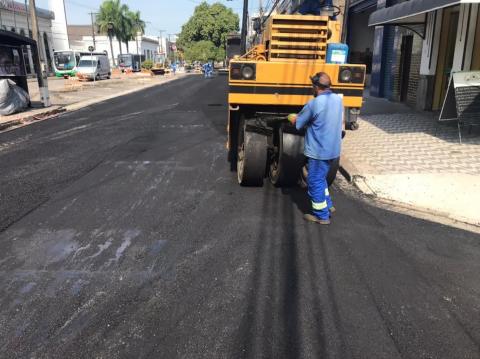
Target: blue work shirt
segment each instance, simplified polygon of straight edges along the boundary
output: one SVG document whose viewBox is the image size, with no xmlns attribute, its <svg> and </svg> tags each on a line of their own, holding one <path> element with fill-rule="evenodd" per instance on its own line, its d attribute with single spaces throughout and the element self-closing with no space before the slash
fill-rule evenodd
<svg viewBox="0 0 480 359">
<path fill-rule="evenodd" d="M 299 130 L 306 127 L 304 155 L 310 158 L 321 160 L 330 160 L 340 157 L 341 147 L 341 140 L 343 121 L 343 102 L 340 96 L 329 91 L 326 91 L 316 97 L 308 102 L 297 116 L 296 127 Z"/>
</svg>

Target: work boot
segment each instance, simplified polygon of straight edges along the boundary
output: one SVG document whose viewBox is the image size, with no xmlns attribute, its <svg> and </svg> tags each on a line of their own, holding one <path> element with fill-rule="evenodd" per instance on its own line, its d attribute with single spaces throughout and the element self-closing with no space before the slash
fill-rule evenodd
<svg viewBox="0 0 480 359">
<path fill-rule="evenodd" d="M 331 223 L 329 219 L 323 220 L 324 219 L 320 219 L 315 216 L 311 214 L 304 214 L 303 219 L 309 222 L 320 224 L 323 225 L 328 225 Z"/>
</svg>

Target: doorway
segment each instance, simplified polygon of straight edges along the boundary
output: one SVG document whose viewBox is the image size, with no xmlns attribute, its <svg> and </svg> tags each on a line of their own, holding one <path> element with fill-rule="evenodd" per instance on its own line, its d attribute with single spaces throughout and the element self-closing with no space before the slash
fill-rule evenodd
<svg viewBox="0 0 480 359">
<path fill-rule="evenodd" d="M 444 10 L 443 15 L 441 35 L 440 39 L 438 63 L 435 78 L 435 89 L 433 105 L 433 110 L 439 110 L 446 95 L 453 65 L 459 17 L 459 13 L 460 9 L 458 5 Z"/>
<path fill-rule="evenodd" d="M 406 102 L 408 98 L 408 91 L 410 76 L 411 61 L 413 45 L 413 35 L 407 35 L 402 37 L 401 51 L 400 64 L 400 102 Z"/>
</svg>

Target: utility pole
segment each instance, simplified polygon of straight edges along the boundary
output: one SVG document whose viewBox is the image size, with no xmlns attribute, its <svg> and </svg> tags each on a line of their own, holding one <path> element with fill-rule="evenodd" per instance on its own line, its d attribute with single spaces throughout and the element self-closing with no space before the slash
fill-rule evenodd
<svg viewBox="0 0 480 359">
<path fill-rule="evenodd" d="M 248 28 L 248 23 L 247 25 L 248 19 L 248 0 L 244 0 L 243 9 L 242 25 L 241 34 L 241 52 L 242 54 L 246 53 L 246 44 Z"/>
<path fill-rule="evenodd" d="M 91 15 L 92 34 L 93 43 L 93 47 L 96 48 L 95 30 L 94 14 L 95 15 L 97 15 L 97 13 L 92 12 L 88 13 Z"/>
<path fill-rule="evenodd" d="M 40 55 L 41 43 L 39 35 L 39 30 L 37 17 L 35 0 L 29 0 L 30 10 L 30 15 L 32 27 L 32 37 L 35 42 L 36 40 L 36 47 L 32 48 L 33 51 L 34 65 L 38 83 L 40 96 L 44 107 L 50 107 L 50 100 L 48 88 L 48 82 L 46 70 L 46 64 L 40 59 Z"/>
<path fill-rule="evenodd" d="M 159 40 L 160 44 L 160 55 L 162 59 L 162 65 L 165 65 L 166 54 L 166 50 L 164 53 L 163 44 L 163 35 L 162 35 L 165 30 L 159 30 L 160 35 Z"/>
<path fill-rule="evenodd" d="M 176 42 L 174 46 L 175 46 L 175 50 L 173 50 L 171 45 L 170 44 L 172 43 L 174 43 L 170 40 L 172 35 L 174 36 L 174 41 L 175 39 L 176 34 L 168 34 L 168 41 L 171 49 L 173 52 L 174 57 L 173 55 L 174 60 L 173 62 L 176 66 Z"/>
<path fill-rule="evenodd" d="M 27 37 L 29 37 L 30 31 L 30 23 L 28 13 L 26 17 L 27 21 Z M 28 9 L 27 0 L 23 1 L 25 2 L 25 10 L 27 13 Z"/>
</svg>

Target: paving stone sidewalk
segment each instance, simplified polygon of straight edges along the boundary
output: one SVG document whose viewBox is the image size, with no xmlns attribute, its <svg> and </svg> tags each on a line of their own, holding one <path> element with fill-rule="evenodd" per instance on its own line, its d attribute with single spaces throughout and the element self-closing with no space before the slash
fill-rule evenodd
<svg viewBox="0 0 480 359">
<path fill-rule="evenodd" d="M 347 162 L 353 164 L 349 174 L 365 181 L 368 187 L 380 197 L 420 207 L 424 209 L 436 211 L 448 217 L 473 224 L 480 225 L 480 149 L 480 128 L 474 127 L 469 135 L 468 127 L 463 130 L 463 144 L 459 143 L 457 127 L 455 123 L 437 125 L 438 114 L 426 112 L 417 112 L 403 105 L 376 98 L 365 96 L 365 104 L 359 120 L 360 130 L 348 132 L 343 144 L 343 155 Z"/>
</svg>

